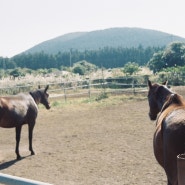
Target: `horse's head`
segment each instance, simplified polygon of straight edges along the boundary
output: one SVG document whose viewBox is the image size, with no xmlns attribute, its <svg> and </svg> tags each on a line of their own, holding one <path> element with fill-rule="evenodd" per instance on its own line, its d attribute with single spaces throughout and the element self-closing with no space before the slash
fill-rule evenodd
<svg viewBox="0 0 185 185">
<path fill-rule="evenodd" d="M 151 120 L 156 120 L 158 114 L 161 110 L 164 103 L 165 103 L 166 99 L 169 95 L 169 94 L 173 94 L 172 93 L 167 87 L 167 81 L 165 81 L 162 85 L 156 84 L 152 84 L 150 80 L 148 80 L 148 88 L 149 86 L 148 96 L 149 108 L 150 106 L 149 116 Z"/>
<path fill-rule="evenodd" d="M 44 90 L 40 90 L 41 98 L 40 104 L 41 103 L 47 108 L 45 109 L 50 109 L 50 106 L 48 101 L 49 95 L 47 92 L 47 91 L 49 87 L 49 86 L 48 84 Z"/>
<path fill-rule="evenodd" d="M 44 88 L 46 89 L 40 89 L 40 85 L 39 88 L 39 89 L 33 92 L 30 92 L 30 93 L 34 99 L 37 104 L 41 103 L 42 104 L 47 108 L 45 109 L 50 109 L 50 106 L 48 101 L 49 95 L 47 92 L 47 91 L 49 87 L 49 85 L 48 85 Z"/>
</svg>

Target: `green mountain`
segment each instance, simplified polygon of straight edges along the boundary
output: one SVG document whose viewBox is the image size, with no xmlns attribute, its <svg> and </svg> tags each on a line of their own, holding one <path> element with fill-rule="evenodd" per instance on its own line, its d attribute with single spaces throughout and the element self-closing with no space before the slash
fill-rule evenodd
<svg viewBox="0 0 185 185">
<path fill-rule="evenodd" d="M 96 50 L 100 48 L 107 47 L 125 47 L 123 48 L 137 47 L 140 45 L 145 48 L 149 46 L 153 47 L 161 47 L 165 46 L 174 41 L 178 41 L 185 42 L 185 38 L 180 37 L 175 35 L 158 31 L 146 29 L 138 28 L 130 28 L 124 27 L 126 28 L 113 28 L 88 32 L 78 32 L 66 34 L 47 41 L 41 43 L 31 48 L 23 53 L 32 53 L 44 51 L 46 53 L 51 54 L 55 54 L 59 52 L 68 51 L 71 49 L 76 51 L 76 49 L 81 51 L 88 50 Z"/>
</svg>

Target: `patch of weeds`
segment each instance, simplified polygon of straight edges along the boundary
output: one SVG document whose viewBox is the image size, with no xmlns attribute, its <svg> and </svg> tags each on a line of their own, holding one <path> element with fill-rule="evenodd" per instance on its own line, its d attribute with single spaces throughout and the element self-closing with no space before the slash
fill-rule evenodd
<svg viewBox="0 0 185 185">
<path fill-rule="evenodd" d="M 108 94 L 105 92 L 103 92 L 99 94 L 95 100 L 97 101 L 101 101 L 100 100 L 108 98 Z"/>
<path fill-rule="evenodd" d="M 53 101 L 51 105 L 53 107 L 60 107 L 61 106 L 61 102 L 59 101 Z"/>
<path fill-rule="evenodd" d="M 140 100 L 144 100 L 147 98 L 145 96 L 141 95 L 123 95 L 121 99 L 122 101 L 126 101 L 131 100 L 129 101 L 135 100 L 139 101 Z"/>
<path fill-rule="evenodd" d="M 90 97 L 92 98 L 89 98 L 82 100 L 82 103 L 91 103 L 95 102 L 95 97 Z"/>
</svg>

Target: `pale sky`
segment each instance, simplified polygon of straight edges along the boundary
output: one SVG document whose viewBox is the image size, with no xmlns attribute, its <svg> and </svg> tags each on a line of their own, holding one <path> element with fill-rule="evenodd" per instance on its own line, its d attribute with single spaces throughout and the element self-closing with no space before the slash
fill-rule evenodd
<svg viewBox="0 0 185 185">
<path fill-rule="evenodd" d="M 91 31 L 117 27 L 137 27 L 161 31 L 180 36 L 185 38 L 185 0 L 0 0 L 0 56 L 5 57 L 10 57 L 26 50 L 42 42 L 62 35 L 68 33 L 80 31 Z"/>
</svg>

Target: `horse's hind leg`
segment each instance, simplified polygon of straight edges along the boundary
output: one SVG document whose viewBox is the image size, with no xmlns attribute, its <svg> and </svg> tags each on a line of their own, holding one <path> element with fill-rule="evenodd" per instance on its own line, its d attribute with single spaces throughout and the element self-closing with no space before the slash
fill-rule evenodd
<svg viewBox="0 0 185 185">
<path fill-rule="evenodd" d="M 19 151 L 19 148 L 20 138 L 22 126 L 17 126 L 16 129 L 16 147 L 15 152 L 17 156 L 17 160 L 20 160 L 21 158 Z"/>
<path fill-rule="evenodd" d="M 32 142 L 33 134 L 33 130 L 35 123 L 34 124 L 30 124 L 28 125 L 29 131 L 29 150 L 31 151 L 31 155 L 35 155 L 35 152 L 33 151 Z"/>
</svg>

